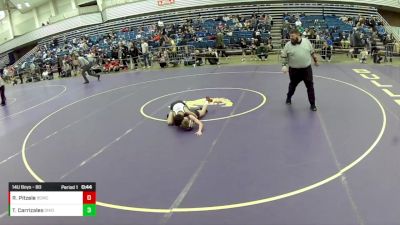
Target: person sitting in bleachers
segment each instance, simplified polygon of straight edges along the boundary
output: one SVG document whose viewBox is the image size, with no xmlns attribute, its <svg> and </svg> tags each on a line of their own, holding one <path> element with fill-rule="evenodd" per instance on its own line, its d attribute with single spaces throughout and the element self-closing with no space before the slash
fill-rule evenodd
<svg viewBox="0 0 400 225">
<path fill-rule="evenodd" d="M 106 63 L 103 67 L 103 72 L 112 72 L 112 71 L 116 72 L 120 70 L 120 64 L 119 60 L 113 59 L 112 60 L 108 59 L 108 61 Z"/>
<path fill-rule="evenodd" d="M 237 22 L 236 24 L 235 22 L 235 26 L 236 30 L 239 30 L 243 28 L 243 24 L 241 22 Z"/>
<path fill-rule="evenodd" d="M 342 32 L 341 36 L 340 34 L 340 40 L 339 38 L 341 45 L 342 49 L 348 49 L 348 48 L 350 44 L 350 37 L 348 34 L 347 36 L 345 32 Z"/>
<path fill-rule="evenodd" d="M 163 20 L 162 22 L 160 18 L 159 21 L 157 23 L 157 30 L 158 32 L 162 32 L 164 28 L 164 23 Z"/>
<path fill-rule="evenodd" d="M 153 41 L 155 42 L 159 42 L 161 38 L 161 35 L 158 33 L 156 33 L 153 37 Z"/>
<path fill-rule="evenodd" d="M 222 19 L 224 22 L 228 22 L 230 20 L 230 16 L 226 14 L 225 14 Z"/>
<path fill-rule="evenodd" d="M 108 58 L 103 66 L 103 72 L 107 72 L 105 73 L 110 72 L 112 71 L 111 67 L 112 65 L 111 64 L 111 60 L 109 59 Z"/>
<path fill-rule="evenodd" d="M 53 73 L 51 67 L 51 66 L 48 62 L 45 66 L 45 70 L 42 73 L 42 79 L 46 80 L 50 80 L 53 79 Z"/>
<path fill-rule="evenodd" d="M 300 18 L 298 18 L 295 23 L 296 28 L 297 27 L 301 27 L 302 25 L 302 21 L 301 23 Z"/>
<path fill-rule="evenodd" d="M 112 71 L 116 72 L 120 71 L 121 65 L 120 67 L 121 63 L 120 60 L 116 59 L 112 59 L 111 62 L 111 67 L 109 67 L 113 70 Z"/>
</svg>

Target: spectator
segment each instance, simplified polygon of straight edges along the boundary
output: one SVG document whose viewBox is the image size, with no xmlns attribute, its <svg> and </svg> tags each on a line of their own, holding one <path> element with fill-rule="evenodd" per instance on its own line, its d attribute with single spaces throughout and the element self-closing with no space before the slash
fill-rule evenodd
<svg viewBox="0 0 400 225">
<path fill-rule="evenodd" d="M 356 31 L 354 34 L 354 43 L 353 48 L 354 46 L 354 53 L 356 57 L 359 53 L 361 47 L 363 47 L 362 40 L 362 33 L 361 35 L 360 31 Z"/>
<path fill-rule="evenodd" d="M 20 78 L 20 83 L 23 84 L 23 72 L 24 72 L 26 68 L 26 64 L 28 63 L 25 62 L 22 64 L 17 65 L 16 72 L 17 73 L 19 80 Z"/>
<path fill-rule="evenodd" d="M 339 38 L 341 45 L 342 49 L 347 49 L 349 47 L 350 43 L 350 38 L 348 34 L 347 36 L 345 32 L 342 32 L 341 36 L 340 34 L 340 40 Z"/>
<path fill-rule="evenodd" d="M 246 52 L 248 47 L 247 44 L 246 40 L 243 38 L 241 38 L 240 45 L 240 46 L 242 50 L 242 56 L 241 60 L 242 62 L 245 61 L 246 57 Z"/>
<path fill-rule="evenodd" d="M 267 21 L 268 21 L 270 26 L 273 26 L 273 19 L 271 15 L 267 15 Z"/>
<path fill-rule="evenodd" d="M 109 59 L 107 59 L 103 66 L 103 71 L 104 73 L 108 73 L 108 72 L 112 71 L 111 66 L 111 60 Z"/>
<path fill-rule="evenodd" d="M 139 56 L 140 52 L 135 42 L 133 42 L 129 50 L 129 54 L 131 58 L 132 62 L 134 66 L 133 70 L 134 69 L 137 70 L 138 68 L 138 64 Z"/>
<path fill-rule="evenodd" d="M 392 33 L 384 39 L 385 51 L 385 60 L 386 62 L 388 58 L 391 63 L 393 59 L 392 59 L 395 48 L 395 40 Z"/>
<path fill-rule="evenodd" d="M 332 51 L 332 47 L 329 45 L 328 45 L 327 41 L 324 41 L 321 51 L 321 55 L 322 59 L 329 62 L 331 61 Z"/>
<path fill-rule="evenodd" d="M 240 30 L 244 27 L 243 26 L 241 22 L 237 22 L 235 25 L 235 28 L 239 30 Z"/>
<path fill-rule="evenodd" d="M 3 106 L 7 105 L 6 104 L 5 88 L 5 83 L 2 77 L 0 75 L 0 95 L 1 101 L 0 105 Z"/>
<path fill-rule="evenodd" d="M 266 47 L 265 48 L 264 43 L 261 43 L 259 47 L 257 49 L 257 54 L 258 58 L 262 61 L 265 61 L 268 57 L 268 51 Z"/>
<path fill-rule="evenodd" d="M 301 23 L 300 18 L 298 18 L 295 23 L 296 28 L 297 27 L 301 27 L 302 25 L 302 21 Z"/>
<path fill-rule="evenodd" d="M 397 41 L 394 45 L 394 51 L 398 54 L 400 54 L 400 41 Z"/>
<path fill-rule="evenodd" d="M 227 22 L 231 19 L 230 18 L 226 13 L 223 17 L 223 19 L 221 19 L 225 22 Z"/>
<path fill-rule="evenodd" d="M 164 23 L 163 20 L 162 22 L 160 18 L 157 24 L 157 31 L 162 33 L 164 29 Z"/>
<path fill-rule="evenodd" d="M 120 70 L 120 62 L 121 64 L 120 60 L 116 59 L 112 59 L 109 66 L 110 71 L 112 71 L 116 72 Z"/>
<path fill-rule="evenodd" d="M 267 45 L 267 49 L 268 51 L 272 51 L 274 48 L 272 43 L 272 39 L 271 36 L 268 40 Z"/>
<path fill-rule="evenodd" d="M 256 53 L 257 55 L 257 47 L 259 46 L 258 39 L 252 38 L 251 43 L 251 53 L 250 60 L 257 60 Z"/>
<path fill-rule="evenodd" d="M 380 52 L 376 44 L 375 40 L 373 40 L 371 44 L 371 54 L 373 58 L 373 62 L 379 64 L 380 64 L 380 63 L 382 59 L 381 55 L 380 57 Z"/>
<path fill-rule="evenodd" d="M 159 64 L 161 68 L 163 68 L 167 67 L 168 59 L 168 54 L 167 50 L 163 50 L 165 51 L 160 51 L 158 54 Z"/>
<path fill-rule="evenodd" d="M 366 47 L 361 51 L 360 56 L 360 63 L 364 63 L 362 64 L 366 63 L 366 62 L 368 55 L 368 51 Z"/>
<path fill-rule="evenodd" d="M 208 48 L 208 53 L 207 51 L 206 57 L 207 59 L 210 64 L 211 65 L 215 65 L 220 64 L 219 61 L 218 53 L 210 48 Z"/>
<path fill-rule="evenodd" d="M 308 38 L 314 47 L 315 47 L 317 37 L 316 33 L 314 29 L 311 29 L 309 32 Z"/>
<path fill-rule="evenodd" d="M 126 45 L 120 44 L 119 47 L 118 53 L 118 57 L 120 61 L 121 62 L 124 69 L 125 70 L 129 69 L 128 68 L 128 53 L 129 55 L 128 51 L 128 47 Z"/>
<path fill-rule="evenodd" d="M 149 47 L 147 41 L 146 42 L 143 38 L 142 40 L 141 43 L 141 51 L 143 55 L 144 66 L 143 69 L 147 68 L 145 67 L 150 68 L 151 66 L 151 61 L 149 57 L 150 51 L 149 52 Z"/>
<path fill-rule="evenodd" d="M 177 57 L 177 46 L 175 40 L 172 38 L 170 38 L 169 41 L 169 43 L 171 47 L 170 46 L 171 50 L 171 55 L 173 59 L 176 59 Z"/>
<path fill-rule="evenodd" d="M 218 55 L 222 57 L 223 55 L 223 57 L 227 57 L 226 50 L 225 52 L 224 36 L 222 32 L 219 32 L 217 35 L 216 42 L 216 46 Z"/>
<path fill-rule="evenodd" d="M 71 70 L 72 68 L 70 64 L 70 59 L 69 61 L 68 55 L 66 55 L 63 57 L 62 64 L 62 68 L 61 77 L 70 77 L 71 75 Z"/>
</svg>

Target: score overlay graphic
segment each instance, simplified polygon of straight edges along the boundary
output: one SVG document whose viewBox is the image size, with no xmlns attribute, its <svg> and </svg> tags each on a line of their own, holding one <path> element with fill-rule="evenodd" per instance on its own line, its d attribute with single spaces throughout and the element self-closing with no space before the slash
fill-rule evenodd
<svg viewBox="0 0 400 225">
<path fill-rule="evenodd" d="M 9 216 L 96 216 L 96 182 L 84 182 L 74 183 L 76 182 L 62 183 L 50 182 L 42 183 L 10 182 L 9 185 L 8 199 L 9 207 Z"/>
</svg>

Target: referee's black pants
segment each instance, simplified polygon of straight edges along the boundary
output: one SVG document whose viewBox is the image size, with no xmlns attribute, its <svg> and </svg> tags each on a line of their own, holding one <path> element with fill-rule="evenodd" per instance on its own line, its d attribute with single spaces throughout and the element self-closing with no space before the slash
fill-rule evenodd
<svg viewBox="0 0 400 225">
<path fill-rule="evenodd" d="M 289 73 L 290 81 L 287 96 L 288 99 L 291 99 L 295 91 L 298 84 L 303 80 L 307 89 L 308 98 L 310 103 L 310 105 L 315 105 L 315 95 L 313 83 L 313 78 L 312 69 L 311 65 L 305 68 L 290 68 L 289 66 Z"/>
<path fill-rule="evenodd" d="M 0 90 L 1 104 L 4 105 L 6 104 L 5 89 L 5 85 L 1 85 L 3 86 L 0 86 Z"/>
<path fill-rule="evenodd" d="M 98 77 L 99 77 L 99 75 L 93 74 L 91 70 L 90 71 L 91 67 L 91 64 L 87 65 L 84 65 L 82 68 L 82 75 L 86 83 L 89 82 L 88 77 L 87 79 L 86 72 L 89 76 Z"/>
</svg>

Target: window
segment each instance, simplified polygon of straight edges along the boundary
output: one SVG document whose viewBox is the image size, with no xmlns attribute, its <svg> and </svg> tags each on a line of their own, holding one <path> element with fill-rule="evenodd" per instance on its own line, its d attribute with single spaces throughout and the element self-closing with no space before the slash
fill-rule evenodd
<svg viewBox="0 0 400 225">
<path fill-rule="evenodd" d="M 0 11 L 0 21 L 5 18 L 5 12 L 4 11 Z"/>
</svg>

